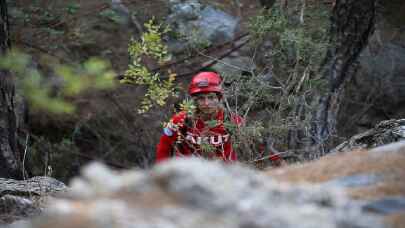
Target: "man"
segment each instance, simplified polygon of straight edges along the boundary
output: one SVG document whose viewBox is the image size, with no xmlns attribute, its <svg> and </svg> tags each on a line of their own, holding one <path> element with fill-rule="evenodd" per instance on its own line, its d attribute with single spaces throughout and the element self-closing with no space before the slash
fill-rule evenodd
<svg viewBox="0 0 405 228">
<path fill-rule="evenodd" d="M 173 116 L 170 121 L 165 127 L 159 143 L 157 146 L 156 161 L 158 163 L 171 157 L 194 156 L 203 157 L 209 159 L 219 159 L 226 162 L 237 161 L 237 156 L 233 149 L 231 141 L 230 133 L 225 129 L 224 122 L 228 120 L 236 126 L 240 126 L 243 122 L 241 117 L 235 115 L 225 116 L 221 101 L 223 97 L 223 90 L 221 86 L 221 78 L 217 73 L 211 72 L 201 72 L 194 76 L 189 86 L 188 92 L 194 101 L 196 106 L 196 111 L 191 115 L 184 111 Z"/>
</svg>

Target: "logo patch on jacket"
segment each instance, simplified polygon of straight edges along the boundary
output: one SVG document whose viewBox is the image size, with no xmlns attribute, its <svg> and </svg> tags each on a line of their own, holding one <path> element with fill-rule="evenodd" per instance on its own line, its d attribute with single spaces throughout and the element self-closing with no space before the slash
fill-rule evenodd
<svg viewBox="0 0 405 228">
<path fill-rule="evenodd" d="M 200 145 L 203 143 L 207 143 L 212 145 L 217 146 L 221 145 L 225 143 L 229 140 L 229 134 L 222 135 L 218 134 L 219 135 L 202 136 L 196 135 L 189 132 L 187 132 L 187 137 L 186 135 L 185 139 L 193 144 Z"/>
</svg>

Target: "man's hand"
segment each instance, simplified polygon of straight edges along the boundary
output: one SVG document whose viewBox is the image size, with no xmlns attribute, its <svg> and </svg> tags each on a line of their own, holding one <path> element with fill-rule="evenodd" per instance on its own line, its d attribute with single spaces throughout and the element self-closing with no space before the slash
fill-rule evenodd
<svg viewBox="0 0 405 228">
<path fill-rule="evenodd" d="M 176 115 L 165 125 L 164 130 L 163 130 L 165 135 L 170 136 L 171 136 L 176 132 L 185 127 L 186 120 L 187 118 L 187 114 L 184 112 L 180 112 L 180 113 Z"/>
</svg>

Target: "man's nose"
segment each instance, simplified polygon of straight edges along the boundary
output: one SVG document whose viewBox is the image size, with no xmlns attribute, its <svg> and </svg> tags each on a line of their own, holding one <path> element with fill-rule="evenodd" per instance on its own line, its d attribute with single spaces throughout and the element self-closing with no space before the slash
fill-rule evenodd
<svg viewBox="0 0 405 228">
<path fill-rule="evenodd" d="M 203 104 L 206 105 L 209 103 L 209 99 L 206 97 L 204 97 L 203 100 Z"/>
</svg>

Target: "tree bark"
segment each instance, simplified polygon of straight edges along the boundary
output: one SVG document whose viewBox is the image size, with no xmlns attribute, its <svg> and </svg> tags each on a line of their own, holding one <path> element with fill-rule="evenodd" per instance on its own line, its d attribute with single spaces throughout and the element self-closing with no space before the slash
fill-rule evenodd
<svg viewBox="0 0 405 228">
<path fill-rule="evenodd" d="M 318 153 L 314 156 L 321 156 L 330 149 L 331 145 L 332 136 L 336 134 L 336 117 L 339 110 L 340 98 L 344 88 L 344 83 L 356 73 L 357 66 L 356 61 L 359 55 L 368 42 L 368 39 L 373 32 L 374 28 L 377 6 L 377 0 L 337 0 L 332 13 L 330 34 L 331 34 L 327 55 L 321 67 L 320 73 L 324 79 L 328 81 L 327 89 L 319 93 L 315 101 L 316 111 L 313 113 L 312 120 L 313 125 L 311 130 L 312 144 L 319 146 Z"/>
<path fill-rule="evenodd" d="M 17 120 L 15 110 L 15 90 L 14 79 L 12 75 L 8 70 L 0 69 L 0 177 L 11 177 L 15 178 L 22 175 L 18 175 L 20 169 L 17 144 Z M 9 30 L 9 26 L 6 0 L 0 0 L 1 13 L 0 18 L 0 55 L 3 56 L 6 54 L 10 47 Z"/>
</svg>

